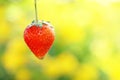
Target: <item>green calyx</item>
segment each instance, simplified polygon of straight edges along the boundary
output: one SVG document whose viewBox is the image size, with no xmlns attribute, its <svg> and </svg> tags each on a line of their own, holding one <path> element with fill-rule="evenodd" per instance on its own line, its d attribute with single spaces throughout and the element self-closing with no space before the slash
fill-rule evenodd
<svg viewBox="0 0 120 80">
<path fill-rule="evenodd" d="M 36 25 L 38 27 L 43 28 L 41 27 L 45 24 L 51 27 L 52 28 L 53 28 L 49 21 L 39 20 L 37 21 L 33 20 L 31 24 L 32 25 Z"/>
<path fill-rule="evenodd" d="M 36 25 L 37 27 L 41 27 L 42 29 L 43 23 L 43 19 L 42 21 L 38 20 L 38 21 L 33 20 L 31 25 Z"/>
</svg>

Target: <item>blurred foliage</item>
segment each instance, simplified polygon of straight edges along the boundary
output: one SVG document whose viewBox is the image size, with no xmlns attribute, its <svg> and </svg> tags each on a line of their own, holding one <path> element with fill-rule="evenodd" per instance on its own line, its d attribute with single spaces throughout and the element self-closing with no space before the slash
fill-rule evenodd
<svg viewBox="0 0 120 80">
<path fill-rule="evenodd" d="M 50 21 L 54 25 L 56 37 L 55 41 L 52 47 L 48 53 L 43 60 L 37 59 L 28 48 L 25 43 L 23 37 L 23 33 L 25 28 L 35 19 L 34 8 L 34 0 L 0 0 L 0 80 L 120 80 L 120 63 L 119 65 L 120 59 L 120 0 L 38 0 L 38 14 L 40 20 Z"/>
</svg>

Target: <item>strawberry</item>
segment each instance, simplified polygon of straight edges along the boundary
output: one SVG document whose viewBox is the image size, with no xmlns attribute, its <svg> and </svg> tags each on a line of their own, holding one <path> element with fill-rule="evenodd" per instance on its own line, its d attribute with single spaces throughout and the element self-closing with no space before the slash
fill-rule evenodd
<svg viewBox="0 0 120 80">
<path fill-rule="evenodd" d="M 53 28 L 51 24 L 50 26 L 50 23 L 43 21 L 39 21 L 38 23 L 34 22 L 30 25 L 27 25 L 29 26 L 25 29 L 24 34 L 24 41 L 25 41 L 27 45 L 34 54 L 34 55 L 40 59 L 43 59 L 45 55 L 51 47 L 54 41 L 55 37 L 54 33 L 54 29 Z"/>
</svg>

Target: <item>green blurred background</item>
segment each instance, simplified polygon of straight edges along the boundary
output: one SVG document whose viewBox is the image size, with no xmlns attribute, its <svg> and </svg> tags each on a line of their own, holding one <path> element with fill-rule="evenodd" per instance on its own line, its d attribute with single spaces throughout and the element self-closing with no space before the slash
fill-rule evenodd
<svg viewBox="0 0 120 80">
<path fill-rule="evenodd" d="M 31 21 L 35 19 L 34 12 L 34 0 L 0 0 L 0 80 L 120 80 L 120 0 L 38 0 L 38 14 L 40 20 L 50 21 L 54 25 L 56 37 L 54 44 L 51 49 L 48 53 L 43 60 L 40 60 L 34 56 L 25 43 L 23 38 L 23 34 L 24 30 L 31 22 Z"/>
</svg>

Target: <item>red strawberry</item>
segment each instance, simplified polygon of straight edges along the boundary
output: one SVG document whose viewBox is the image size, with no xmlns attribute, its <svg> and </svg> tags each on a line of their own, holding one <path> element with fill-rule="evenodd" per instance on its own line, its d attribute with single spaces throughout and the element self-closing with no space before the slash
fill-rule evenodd
<svg viewBox="0 0 120 80">
<path fill-rule="evenodd" d="M 34 54 L 34 55 L 40 59 L 42 59 L 48 51 L 52 45 L 54 41 L 55 38 L 54 31 L 53 27 L 50 25 L 50 23 L 42 21 L 41 20 L 38 24 L 34 22 L 25 29 L 24 34 L 24 39 L 26 43 L 31 50 Z"/>
</svg>

